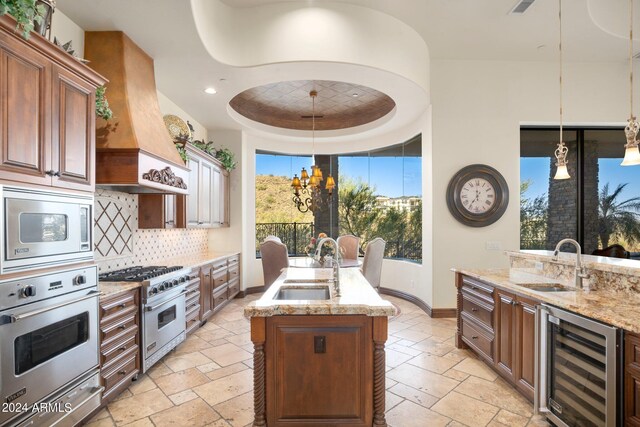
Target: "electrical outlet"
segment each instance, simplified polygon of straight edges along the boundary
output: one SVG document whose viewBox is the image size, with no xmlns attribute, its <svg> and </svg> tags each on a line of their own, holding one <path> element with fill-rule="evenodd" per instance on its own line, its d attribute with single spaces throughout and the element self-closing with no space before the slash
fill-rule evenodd
<svg viewBox="0 0 640 427">
<path fill-rule="evenodd" d="M 485 244 L 485 246 L 486 250 L 493 251 L 500 251 L 501 249 L 501 242 L 497 241 L 487 241 Z"/>
<path fill-rule="evenodd" d="M 544 266 L 544 264 L 543 263 L 538 261 L 539 262 L 535 262 L 535 269 L 541 271 L 543 270 Z"/>
</svg>

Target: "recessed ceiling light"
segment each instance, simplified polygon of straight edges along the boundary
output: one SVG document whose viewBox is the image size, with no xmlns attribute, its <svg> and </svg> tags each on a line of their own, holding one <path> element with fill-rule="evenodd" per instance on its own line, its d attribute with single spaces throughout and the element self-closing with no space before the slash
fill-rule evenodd
<svg viewBox="0 0 640 427">
<path fill-rule="evenodd" d="M 217 93 L 216 89 L 212 87 L 209 87 L 205 89 L 204 92 L 208 94 L 215 94 Z"/>
</svg>

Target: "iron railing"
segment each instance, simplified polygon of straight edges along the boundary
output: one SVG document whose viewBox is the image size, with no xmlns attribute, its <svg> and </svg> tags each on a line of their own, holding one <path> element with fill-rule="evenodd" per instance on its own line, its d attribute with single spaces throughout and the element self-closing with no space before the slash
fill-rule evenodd
<svg viewBox="0 0 640 427">
<path fill-rule="evenodd" d="M 314 234 L 314 223 L 294 223 L 256 223 L 256 256 L 261 257 L 259 252 L 260 244 L 267 236 L 272 235 L 280 238 L 283 244 L 287 246 L 289 256 L 306 256 L 306 248 Z"/>
</svg>

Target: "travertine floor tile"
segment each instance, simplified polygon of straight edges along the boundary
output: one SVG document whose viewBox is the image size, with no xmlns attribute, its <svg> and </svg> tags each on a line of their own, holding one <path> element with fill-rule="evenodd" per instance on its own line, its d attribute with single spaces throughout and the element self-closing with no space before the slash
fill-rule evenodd
<svg viewBox="0 0 640 427">
<path fill-rule="evenodd" d="M 122 427 L 154 427 L 154 425 L 152 421 L 147 417 L 133 422 L 128 424 L 126 424 Z"/>
<path fill-rule="evenodd" d="M 243 371 L 249 369 L 245 364 L 241 363 L 237 363 L 232 365 L 231 365 L 214 370 L 206 373 L 206 374 L 211 380 L 215 380 L 232 374 L 238 372 Z"/>
<path fill-rule="evenodd" d="M 156 388 L 156 385 L 153 380 L 146 375 L 140 375 L 137 381 L 134 381 L 128 389 L 133 395 L 142 393 Z"/>
<path fill-rule="evenodd" d="M 439 399 L 435 397 L 411 387 L 408 386 L 401 383 L 397 383 L 397 384 L 389 389 L 390 392 L 402 397 L 427 408 L 429 408 L 435 404 Z"/>
<path fill-rule="evenodd" d="M 209 378 L 204 374 L 194 367 L 189 369 L 183 370 L 172 374 L 161 377 L 156 380 L 158 387 L 167 395 L 172 395 L 182 391 L 192 389 L 197 386 L 210 382 Z"/>
<path fill-rule="evenodd" d="M 210 406 L 201 399 L 194 399 L 183 404 L 166 410 L 151 416 L 151 419 L 156 427 L 174 427 L 178 426 L 201 427 L 205 426 L 219 419 L 220 415 L 213 410 Z"/>
<path fill-rule="evenodd" d="M 149 370 L 146 374 L 147 375 L 153 379 L 159 378 L 159 377 L 173 373 L 173 371 L 166 366 L 162 360 L 154 365 Z"/>
<path fill-rule="evenodd" d="M 442 374 L 447 371 L 458 363 L 458 361 L 443 357 L 435 355 L 427 354 L 421 354 L 408 361 L 409 364 L 440 374 Z"/>
<path fill-rule="evenodd" d="M 168 396 L 170 400 L 175 404 L 173 405 L 179 405 L 188 401 L 198 398 L 198 396 L 190 389 L 171 395 Z"/>
<path fill-rule="evenodd" d="M 209 363 L 212 361 L 202 353 L 197 351 L 195 352 L 175 355 L 171 354 L 165 359 L 163 359 L 165 364 L 172 370 L 175 372 L 192 368 Z"/>
<path fill-rule="evenodd" d="M 432 335 L 425 333 L 409 329 L 405 329 L 400 331 L 392 333 L 395 336 L 404 339 L 416 342 L 419 342 L 426 339 Z"/>
<path fill-rule="evenodd" d="M 438 355 L 443 356 L 456 348 L 452 345 L 446 344 L 429 338 L 413 345 L 412 347 L 426 353 Z"/>
<path fill-rule="evenodd" d="M 252 358 L 252 354 L 231 343 L 228 343 L 223 345 L 214 347 L 203 351 L 202 353 L 221 366 L 226 366 Z"/>
<path fill-rule="evenodd" d="M 452 390 L 459 385 L 459 382 L 454 380 L 408 364 L 404 364 L 388 372 L 387 377 L 436 397 L 443 397 Z"/>
<path fill-rule="evenodd" d="M 501 379 L 493 382 L 470 376 L 454 390 L 455 391 L 502 408 L 514 413 L 528 418 L 532 416 L 532 405 L 513 388 Z"/>
<path fill-rule="evenodd" d="M 194 334 L 193 336 L 189 337 L 189 339 L 182 343 L 174 350 L 173 354 L 177 355 L 182 354 L 191 353 L 197 351 L 203 350 L 211 347 L 212 345 L 207 341 Z"/>
<path fill-rule="evenodd" d="M 252 371 L 247 369 L 243 371 L 215 380 L 203 385 L 194 388 L 193 391 L 205 400 L 208 404 L 212 406 L 243 394 L 253 389 L 253 376 Z"/>
<path fill-rule="evenodd" d="M 108 405 L 108 409 L 114 420 L 119 425 L 129 423 L 156 413 L 173 406 L 171 401 L 164 395 L 160 389 L 156 389 L 127 398 L 113 402 Z"/>
<path fill-rule="evenodd" d="M 393 393 L 392 393 L 387 390 L 385 394 L 385 408 L 386 412 L 387 412 L 396 406 L 403 401 L 405 399 L 401 397 Z"/>
<path fill-rule="evenodd" d="M 396 367 L 410 360 L 413 356 L 390 349 L 386 350 L 386 365 L 392 367 Z"/>
<path fill-rule="evenodd" d="M 477 359 L 467 358 L 455 366 L 455 369 L 458 371 L 464 372 L 477 377 L 490 381 L 494 381 L 498 376 L 498 374 L 483 362 Z"/>
<path fill-rule="evenodd" d="M 449 423 L 450 419 L 412 402 L 406 400 L 386 413 L 387 424 L 391 427 L 434 427 L 445 426 Z"/>
<path fill-rule="evenodd" d="M 486 426 L 500 410 L 497 407 L 455 392 L 450 393 L 431 407 L 432 410 L 469 426 Z"/>
<path fill-rule="evenodd" d="M 84 426 L 87 427 L 113 427 L 116 425 L 115 424 L 111 417 L 105 417 L 107 418 L 103 418 L 96 420 L 92 420 Z"/>
<path fill-rule="evenodd" d="M 253 422 L 253 392 L 248 392 L 222 403 L 215 405 L 214 408 L 228 423 L 235 427 L 241 427 Z"/>
<path fill-rule="evenodd" d="M 500 426 L 513 427 L 524 427 L 529 422 L 529 418 L 518 415 L 503 409 L 498 412 L 498 413 L 491 422 L 488 426 L 502 427 Z"/>
</svg>

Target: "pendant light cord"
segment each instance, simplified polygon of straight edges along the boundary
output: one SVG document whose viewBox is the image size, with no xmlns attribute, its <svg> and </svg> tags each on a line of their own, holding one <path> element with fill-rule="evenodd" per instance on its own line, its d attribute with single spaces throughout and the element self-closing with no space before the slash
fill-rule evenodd
<svg viewBox="0 0 640 427">
<path fill-rule="evenodd" d="M 314 165 L 315 163 L 315 99 L 317 95 L 317 92 L 311 90 L 310 95 L 312 98 L 312 159 Z"/>
<path fill-rule="evenodd" d="M 562 38 L 562 0 L 559 0 L 559 88 L 560 110 L 559 108 L 560 116 L 560 144 L 564 144 L 563 139 L 563 61 Z"/>
</svg>

